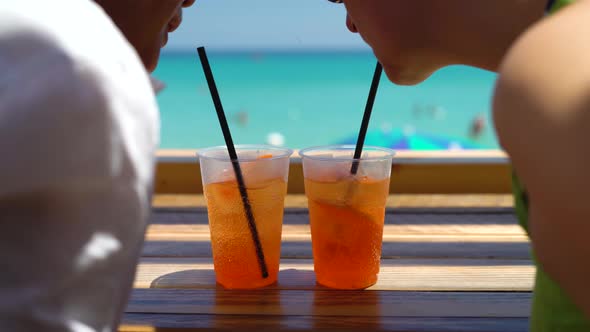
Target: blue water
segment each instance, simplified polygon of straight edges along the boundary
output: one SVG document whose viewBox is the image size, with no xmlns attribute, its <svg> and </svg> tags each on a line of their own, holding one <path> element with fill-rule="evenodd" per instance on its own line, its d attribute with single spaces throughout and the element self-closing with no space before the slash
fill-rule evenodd
<svg viewBox="0 0 590 332">
<path fill-rule="evenodd" d="M 210 61 L 236 144 L 252 144 L 267 143 L 269 134 L 276 132 L 283 136 L 285 145 L 292 148 L 338 143 L 349 140 L 358 131 L 376 61 L 373 55 L 365 53 L 209 53 Z M 495 75 L 489 72 L 461 66 L 453 66 L 440 71 L 423 83 L 413 87 L 396 86 L 383 77 L 375 103 L 370 128 L 371 133 L 387 133 L 424 134 L 465 142 L 483 149 L 498 147 L 490 117 L 490 103 Z M 197 148 L 223 144 L 223 139 L 214 108 L 196 52 L 164 54 L 154 75 L 168 86 L 158 97 L 162 122 L 162 148 Z M 480 137 L 474 138 L 469 136 L 470 125 L 476 116 L 484 116 L 486 124 Z"/>
</svg>

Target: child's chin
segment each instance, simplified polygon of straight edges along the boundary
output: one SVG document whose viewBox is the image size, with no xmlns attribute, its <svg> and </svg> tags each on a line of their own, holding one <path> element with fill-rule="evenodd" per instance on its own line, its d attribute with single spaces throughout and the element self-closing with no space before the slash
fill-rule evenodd
<svg viewBox="0 0 590 332">
<path fill-rule="evenodd" d="M 157 67 L 160 55 L 160 50 L 159 48 L 156 50 L 154 50 L 146 54 L 142 54 L 142 61 L 145 67 L 148 72 L 153 72 L 156 68 Z"/>
<path fill-rule="evenodd" d="M 422 71 L 417 71 L 406 68 L 393 67 L 385 65 L 383 67 L 386 74 L 389 80 L 394 83 L 398 85 L 403 85 L 407 86 L 416 85 L 424 81 L 433 74 L 432 72 Z"/>
</svg>

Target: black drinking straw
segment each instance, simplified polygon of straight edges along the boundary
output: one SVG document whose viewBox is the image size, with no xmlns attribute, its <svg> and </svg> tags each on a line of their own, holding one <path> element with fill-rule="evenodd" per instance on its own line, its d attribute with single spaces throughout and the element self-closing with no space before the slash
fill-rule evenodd
<svg viewBox="0 0 590 332">
<path fill-rule="evenodd" d="M 257 256 L 263 278 L 268 278 L 268 272 L 255 221 L 251 205 L 247 193 L 243 176 L 229 128 L 212 72 L 204 46 L 197 49 L 206 78 L 220 124 L 228 151 L 236 177 L 246 216 L 256 251 Z"/>
<path fill-rule="evenodd" d="M 350 171 L 352 175 L 356 175 L 360 164 L 360 160 L 371 115 L 382 72 L 382 66 L 378 61 L 377 63 L 372 82 L 363 117 L 361 125 L 353 158 L 354 158 L 351 169 Z"/>
</svg>

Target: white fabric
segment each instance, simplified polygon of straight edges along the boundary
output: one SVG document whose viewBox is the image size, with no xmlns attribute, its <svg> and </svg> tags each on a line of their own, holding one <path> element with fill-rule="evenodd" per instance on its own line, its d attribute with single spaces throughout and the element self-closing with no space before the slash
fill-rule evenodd
<svg viewBox="0 0 590 332">
<path fill-rule="evenodd" d="M 90 0 L 2 0 L 0 4 L 0 331 L 95 331 L 104 332 L 114 330 L 128 297 L 149 214 L 151 186 L 154 169 L 154 153 L 158 143 L 159 123 L 156 103 L 148 75 L 135 52 L 103 11 Z"/>
</svg>

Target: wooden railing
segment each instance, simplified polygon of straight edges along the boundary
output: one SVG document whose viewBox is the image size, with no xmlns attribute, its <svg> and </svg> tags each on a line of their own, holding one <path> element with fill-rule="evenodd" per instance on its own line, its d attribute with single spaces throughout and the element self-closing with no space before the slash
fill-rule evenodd
<svg viewBox="0 0 590 332">
<path fill-rule="evenodd" d="M 391 193 L 450 194 L 473 193 L 509 193 L 511 189 L 510 175 L 511 171 L 509 160 L 504 152 L 496 150 L 483 150 L 479 151 L 437 151 L 427 152 L 401 151 L 396 154 L 392 167 Z M 196 150 L 160 150 L 157 155 L 158 159 L 155 187 L 156 193 L 163 194 L 169 193 L 178 194 L 195 194 L 202 193 L 202 187 L 199 164 Z M 302 165 L 299 155 L 295 153 L 291 159 L 288 190 L 289 194 L 300 194 L 304 192 Z"/>
</svg>

